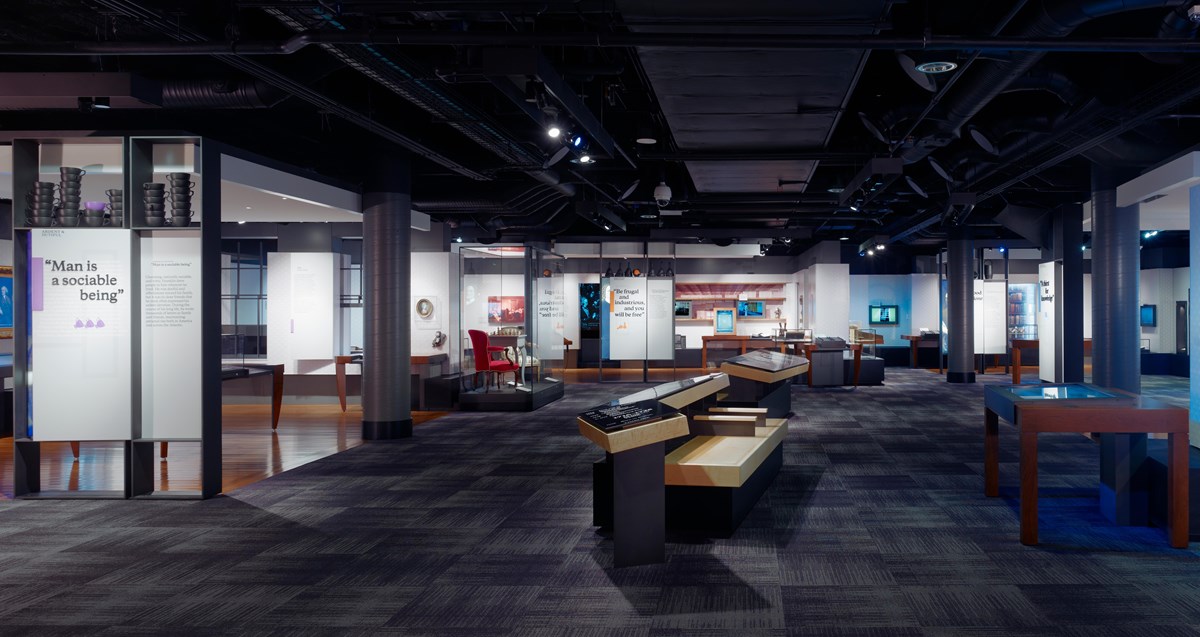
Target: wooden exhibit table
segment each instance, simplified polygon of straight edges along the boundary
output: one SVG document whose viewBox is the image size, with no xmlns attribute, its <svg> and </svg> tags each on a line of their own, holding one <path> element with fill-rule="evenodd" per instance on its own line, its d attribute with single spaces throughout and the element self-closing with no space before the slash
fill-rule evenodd
<svg viewBox="0 0 1200 637">
<path fill-rule="evenodd" d="M 918 350 L 922 347 L 929 348 L 931 347 L 940 349 L 940 333 L 933 333 L 931 334 L 902 335 L 901 338 L 910 342 L 910 367 L 915 369 L 918 365 Z M 941 370 L 941 355 L 939 350 L 939 373 Z"/>
<path fill-rule="evenodd" d="M 1168 435 L 1168 539 L 1173 548 L 1186 548 L 1188 544 L 1188 411 L 1156 399 L 1080 383 L 1015 386 L 989 386 L 985 388 L 985 496 L 999 496 L 999 448 L 998 421 L 1004 418 L 1018 427 L 1020 441 L 1020 540 L 1023 545 L 1038 544 L 1038 471 L 1037 434 L 1052 432 L 1134 434 L 1164 433 Z"/>
<path fill-rule="evenodd" d="M 284 364 L 244 364 L 235 366 L 222 365 L 222 382 L 266 375 L 272 376 L 272 431 L 277 430 L 281 414 L 283 392 Z M 160 441 L 160 458 L 164 459 L 168 458 L 169 446 L 169 441 Z M 77 440 L 69 443 L 76 461 L 80 456 L 80 444 Z"/>
<path fill-rule="evenodd" d="M 723 334 L 723 335 L 702 335 L 701 362 L 701 369 L 707 369 L 707 365 L 708 347 L 711 342 L 731 342 L 738 344 L 739 354 L 745 354 L 752 341 L 757 341 L 765 348 L 773 348 L 776 344 L 775 338 L 757 337 L 742 335 Z"/>
<path fill-rule="evenodd" d="M 424 410 L 426 406 L 424 386 L 424 380 L 431 377 L 432 367 L 437 366 L 439 370 L 439 376 L 445 373 L 445 365 L 449 360 L 448 355 L 443 353 L 430 355 L 410 356 L 410 367 L 418 373 L 418 409 Z M 363 364 L 363 353 L 349 355 L 340 355 L 335 357 L 335 380 L 338 393 L 339 403 L 343 412 L 347 411 L 346 374 L 346 364 Z"/>
<path fill-rule="evenodd" d="M 1039 346 L 1039 340 L 1013 340 L 1011 343 L 1012 356 L 1011 357 L 1012 384 L 1020 384 L 1022 373 L 1022 358 L 1021 351 L 1025 349 L 1037 349 Z M 1092 339 L 1085 339 L 1083 344 L 1084 356 L 1091 356 L 1092 352 Z"/>
</svg>

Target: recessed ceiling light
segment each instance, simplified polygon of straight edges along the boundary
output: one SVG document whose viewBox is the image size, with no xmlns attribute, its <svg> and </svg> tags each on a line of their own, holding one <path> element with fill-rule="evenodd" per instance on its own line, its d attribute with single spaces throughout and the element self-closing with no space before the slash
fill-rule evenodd
<svg viewBox="0 0 1200 637">
<path fill-rule="evenodd" d="M 653 145 L 657 143 L 657 139 L 653 137 L 647 136 L 641 136 L 635 139 L 636 143 L 643 145 Z"/>
<path fill-rule="evenodd" d="M 246 211 L 247 210 L 251 210 L 253 208 L 250 206 L 245 206 Z"/>
<path fill-rule="evenodd" d="M 946 73 L 954 70 L 958 67 L 957 63 L 950 61 L 928 61 L 916 65 L 915 69 L 921 73 L 930 74 L 937 74 Z"/>
<path fill-rule="evenodd" d="M 847 241 L 851 239 L 847 236 L 844 236 L 840 237 L 841 242 L 842 241 Z"/>
<path fill-rule="evenodd" d="M 645 219 L 654 219 L 658 218 L 658 215 L 654 213 L 644 213 L 640 215 L 640 218 Z"/>
<path fill-rule="evenodd" d="M 241 220 L 237 222 L 238 225 L 242 225 L 246 224 L 246 222 L 245 220 Z"/>
<path fill-rule="evenodd" d="M 283 199 L 281 200 L 287 201 L 289 198 L 285 196 L 280 198 Z"/>
<path fill-rule="evenodd" d="M 833 194 L 838 194 L 843 193 L 844 187 L 833 187 L 827 188 L 827 192 Z"/>
<path fill-rule="evenodd" d="M 593 159 L 588 154 L 584 154 L 579 157 L 579 163 L 583 164 L 592 163 Z"/>
</svg>

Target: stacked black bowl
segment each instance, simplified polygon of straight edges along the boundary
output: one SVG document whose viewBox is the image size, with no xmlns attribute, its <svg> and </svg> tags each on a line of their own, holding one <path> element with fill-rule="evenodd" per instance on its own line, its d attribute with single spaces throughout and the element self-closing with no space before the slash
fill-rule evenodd
<svg viewBox="0 0 1200 637">
<path fill-rule="evenodd" d="M 58 185 L 52 182 L 35 182 L 31 190 L 26 196 L 28 222 L 30 226 L 39 227 L 48 227 L 52 225 L 56 207 L 55 200 Z"/>
<path fill-rule="evenodd" d="M 147 226 L 163 226 L 165 222 L 165 193 L 166 183 L 147 182 L 143 184 L 143 198 L 145 209 L 145 221 Z"/>
<path fill-rule="evenodd" d="M 60 226 L 72 227 L 79 225 L 82 203 L 81 189 L 82 185 L 82 178 L 86 171 L 81 168 L 63 166 L 60 170 L 59 201 L 59 208 L 57 220 Z"/>
<path fill-rule="evenodd" d="M 168 173 L 168 179 L 172 206 L 170 224 L 176 227 L 184 227 L 189 225 L 193 213 L 191 205 L 191 200 L 194 190 L 190 173 Z"/>
<path fill-rule="evenodd" d="M 123 212 L 124 208 L 123 201 L 123 191 L 120 189 L 109 189 L 105 191 L 109 201 L 107 208 L 109 223 L 112 227 L 122 227 L 123 223 Z"/>
</svg>

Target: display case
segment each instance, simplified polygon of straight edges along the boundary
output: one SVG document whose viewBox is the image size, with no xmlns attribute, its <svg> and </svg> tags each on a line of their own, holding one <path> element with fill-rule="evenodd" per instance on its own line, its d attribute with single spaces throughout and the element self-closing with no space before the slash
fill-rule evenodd
<svg viewBox="0 0 1200 637">
<path fill-rule="evenodd" d="M 561 257 L 545 251 L 518 245 L 487 245 L 483 246 L 456 246 L 460 263 L 460 286 L 461 366 L 464 376 L 464 391 L 461 395 L 461 406 L 467 410 L 528 410 L 535 409 L 562 396 L 562 374 L 564 351 L 565 291 Z"/>
<path fill-rule="evenodd" d="M 1018 284 L 1010 283 L 1008 287 L 1008 335 L 1009 345 L 1014 340 L 1038 340 L 1037 321 L 1038 299 L 1038 284 Z"/>
</svg>

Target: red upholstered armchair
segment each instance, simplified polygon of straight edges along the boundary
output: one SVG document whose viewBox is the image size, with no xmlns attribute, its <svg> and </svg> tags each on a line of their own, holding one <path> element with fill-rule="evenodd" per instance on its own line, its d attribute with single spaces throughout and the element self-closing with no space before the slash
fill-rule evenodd
<svg viewBox="0 0 1200 637">
<path fill-rule="evenodd" d="M 515 383 L 517 380 L 518 365 L 506 359 L 492 359 L 493 354 L 503 352 L 505 348 L 496 346 L 490 346 L 487 334 L 479 330 L 468 330 L 474 354 L 476 380 L 479 373 L 491 373 L 496 379 L 496 384 L 499 388 L 499 375 L 502 373 L 513 372 Z M 485 384 L 486 391 L 489 384 Z"/>
</svg>

